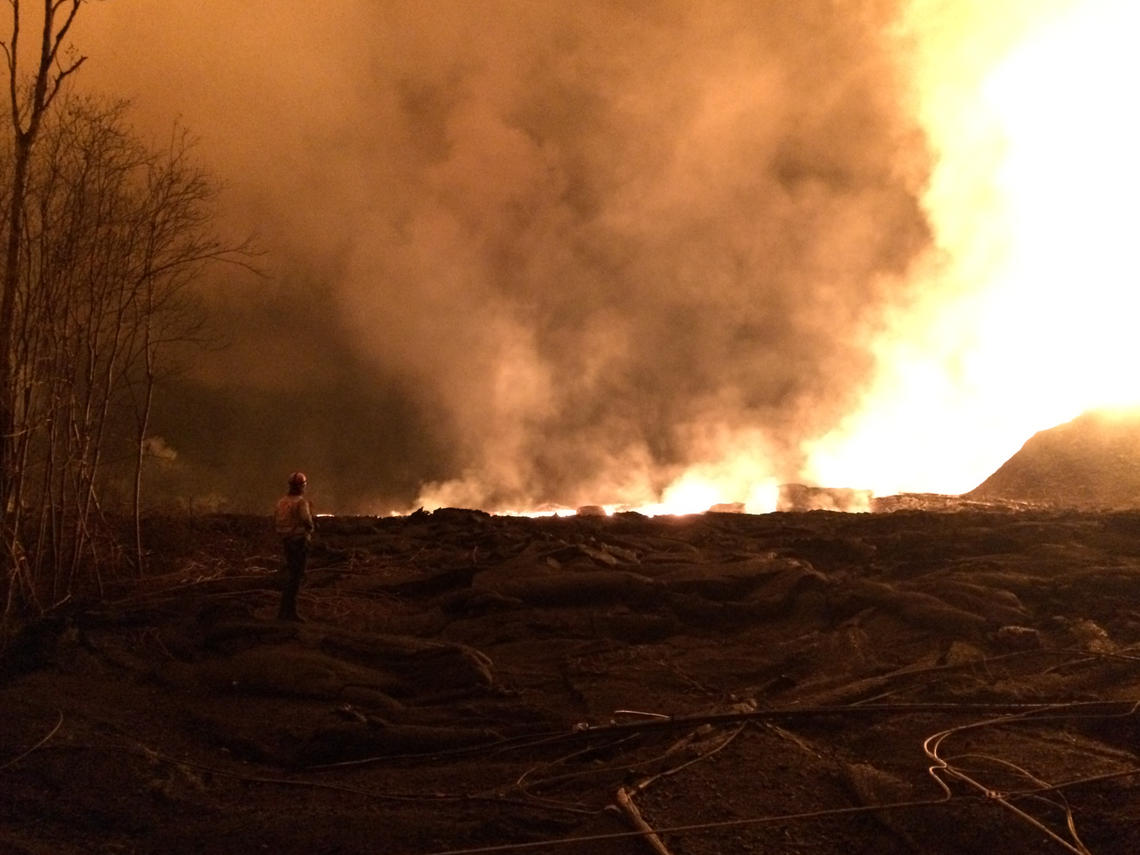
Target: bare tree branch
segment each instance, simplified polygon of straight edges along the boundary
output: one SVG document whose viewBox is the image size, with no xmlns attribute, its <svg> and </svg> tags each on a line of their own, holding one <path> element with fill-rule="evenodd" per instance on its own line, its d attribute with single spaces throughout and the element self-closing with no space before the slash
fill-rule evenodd
<svg viewBox="0 0 1140 855">
<path fill-rule="evenodd" d="M 65 69 L 61 67 L 56 76 L 50 91 L 47 94 L 45 98 L 45 107 L 49 107 L 54 100 L 60 89 L 65 79 L 79 69 L 86 60 L 86 56 L 81 56 L 71 65 Z"/>
<path fill-rule="evenodd" d="M 13 126 L 18 133 L 21 125 L 18 92 L 18 44 L 21 14 L 19 0 L 10 0 L 13 11 L 12 37 L 10 43 L 10 50 L 7 44 L 5 50 L 8 62 L 10 99 Z"/>
</svg>

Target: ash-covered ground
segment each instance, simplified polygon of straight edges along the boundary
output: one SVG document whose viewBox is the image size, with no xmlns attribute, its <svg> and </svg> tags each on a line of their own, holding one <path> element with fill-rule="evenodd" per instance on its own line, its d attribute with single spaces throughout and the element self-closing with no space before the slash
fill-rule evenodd
<svg viewBox="0 0 1140 855">
<path fill-rule="evenodd" d="M 634 514 L 556 519 L 505 518 L 454 509 L 402 518 L 324 519 L 301 602 L 306 623 L 276 622 L 278 557 L 267 521 L 252 516 L 150 521 L 151 573 L 30 625 L 4 650 L 0 708 L 0 851 L 28 855 L 84 853 L 394 853 L 511 852 L 706 855 L 730 853 L 1135 853 L 1140 845 L 1140 512 L 965 510 L 952 512 L 721 514 L 651 519 Z"/>
</svg>

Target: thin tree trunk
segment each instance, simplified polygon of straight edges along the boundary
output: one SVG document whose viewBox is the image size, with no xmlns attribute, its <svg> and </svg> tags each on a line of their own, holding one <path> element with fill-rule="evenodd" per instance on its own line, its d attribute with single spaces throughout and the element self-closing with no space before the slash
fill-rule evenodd
<svg viewBox="0 0 1140 855">
<path fill-rule="evenodd" d="M 31 158 L 42 120 L 66 78 L 77 70 L 86 59 L 82 56 L 66 67 L 58 63 L 58 55 L 83 0 L 43 0 L 43 17 L 37 62 L 32 74 L 30 94 L 25 100 L 20 97 L 19 43 L 21 11 L 19 0 L 11 0 L 12 24 L 10 41 L 3 45 L 7 63 L 14 157 L 8 211 L 3 290 L 0 294 L 0 536 L 3 540 L 0 567 L 11 567 L 21 559 L 20 534 L 12 519 L 16 467 L 15 370 L 13 340 L 18 290 L 22 276 L 20 253 Z M 62 14 L 62 23 L 57 26 L 57 14 Z"/>
<path fill-rule="evenodd" d="M 18 132 L 16 136 L 15 158 L 8 214 L 8 225 L 3 292 L 0 298 L 0 535 L 3 539 L 5 561 L 16 562 L 19 537 L 18 531 L 11 520 L 15 462 L 15 381 L 13 367 L 13 335 L 17 287 L 20 280 L 20 248 L 25 196 L 26 197 L 31 141 L 26 134 Z"/>
<path fill-rule="evenodd" d="M 136 562 L 137 571 L 141 578 L 145 571 L 145 555 L 142 542 L 141 523 L 142 499 L 142 476 L 145 453 L 145 443 L 152 406 L 155 379 L 152 355 L 148 343 L 145 357 L 146 365 L 146 382 L 138 429 L 138 450 L 134 475 L 133 508 Z"/>
</svg>

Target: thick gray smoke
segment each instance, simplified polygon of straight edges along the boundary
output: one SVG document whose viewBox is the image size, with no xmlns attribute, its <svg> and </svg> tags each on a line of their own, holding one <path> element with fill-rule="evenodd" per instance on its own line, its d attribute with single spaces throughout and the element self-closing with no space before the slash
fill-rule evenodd
<svg viewBox="0 0 1140 855">
<path fill-rule="evenodd" d="M 898 4 L 881 0 L 742 0 L 548 3 L 505 0 L 425 3 L 408 0 L 279 0 L 271 5 L 228 0 L 90 4 L 75 39 L 89 57 L 82 85 L 132 98 L 140 127 L 159 133 L 178 115 L 200 138 L 203 163 L 227 184 L 223 228 L 257 233 L 272 279 L 215 287 L 210 297 L 233 344 L 200 360 L 168 393 L 158 432 L 178 452 L 188 492 L 205 489 L 188 472 L 195 469 L 238 504 L 262 501 L 291 468 L 306 468 L 325 505 L 340 511 L 408 507 L 417 497 L 484 507 L 629 501 L 639 489 L 659 489 L 686 464 L 712 458 L 737 436 L 759 437 L 775 476 L 796 478 L 799 441 L 827 429 L 850 405 L 871 367 L 865 344 L 882 310 L 903 297 L 904 270 L 929 241 L 919 201 L 926 170 L 924 140 L 907 108 L 905 61 L 889 35 Z"/>
</svg>

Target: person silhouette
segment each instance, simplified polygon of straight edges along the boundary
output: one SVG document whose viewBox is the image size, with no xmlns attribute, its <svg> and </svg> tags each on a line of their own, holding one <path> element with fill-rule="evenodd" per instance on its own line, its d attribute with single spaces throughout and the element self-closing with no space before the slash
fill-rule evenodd
<svg viewBox="0 0 1140 855">
<path fill-rule="evenodd" d="M 288 478 L 288 492 L 277 501 L 274 513 L 275 529 L 282 542 L 284 555 L 285 571 L 278 620 L 301 621 L 296 609 L 296 602 L 302 579 L 306 569 L 312 535 L 315 530 L 315 523 L 310 502 L 304 496 L 308 478 L 301 472 L 294 472 Z"/>
</svg>

